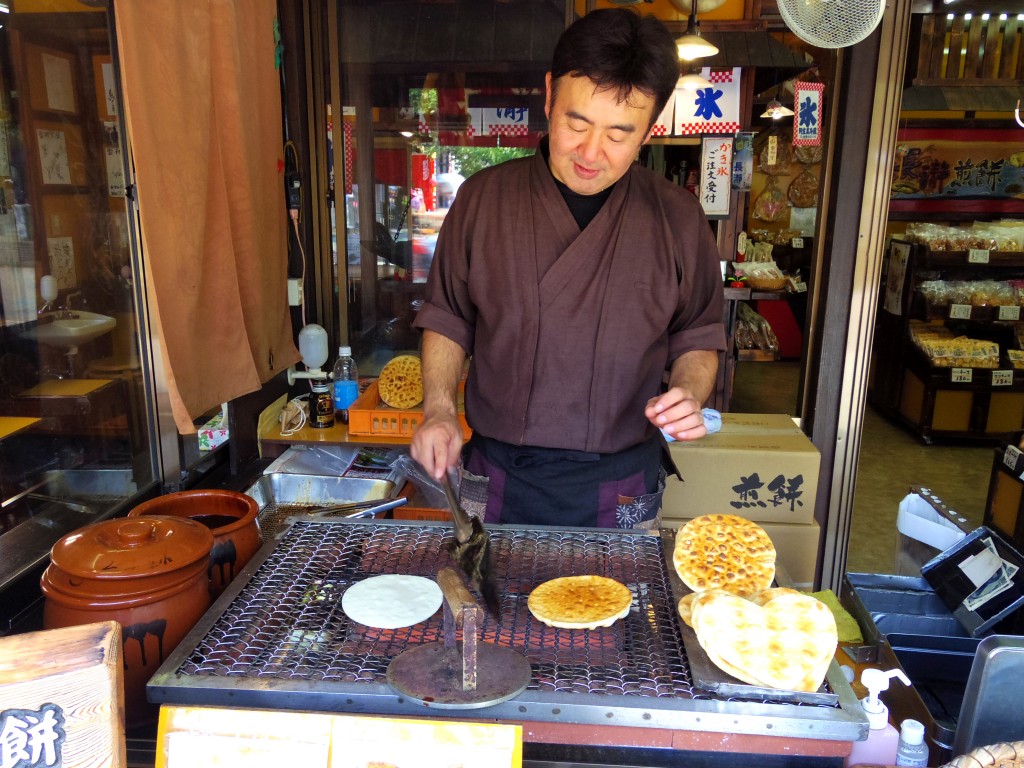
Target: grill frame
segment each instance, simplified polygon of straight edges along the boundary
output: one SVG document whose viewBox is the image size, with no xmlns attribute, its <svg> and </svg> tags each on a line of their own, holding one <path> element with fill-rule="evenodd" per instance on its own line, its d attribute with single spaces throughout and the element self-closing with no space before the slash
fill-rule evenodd
<svg viewBox="0 0 1024 768">
<path fill-rule="evenodd" d="M 656 532 L 489 525 L 502 599 L 501 622 L 486 617 L 479 639 L 515 648 L 528 657 L 534 669 L 530 687 L 510 701 L 473 711 L 474 716 L 510 720 L 677 729 L 856 741 L 866 735 L 867 723 L 853 693 L 833 660 L 828 679 L 839 699 L 837 706 L 803 706 L 795 703 L 728 699 L 693 687 L 675 603 L 681 586 L 670 564 L 675 531 Z M 388 662 L 403 649 L 442 638 L 441 611 L 425 623 L 403 630 L 374 630 L 349 622 L 340 609 L 341 594 L 352 582 L 380 573 L 411 573 L 431 577 L 450 560 L 439 543 L 451 534 L 451 527 L 433 522 L 340 520 L 296 520 L 263 546 L 162 665 L 146 687 L 151 702 L 164 704 L 234 706 L 410 716 L 455 716 L 459 713 L 404 699 L 384 681 Z M 630 615 L 610 628 L 586 631 L 549 629 L 529 616 L 525 601 L 530 589 L 550 577 L 594 572 L 623 581 L 635 593 Z M 325 615 L 329 621 L 314 633 L 305 628 Z M 286 577 L 288 583 L 274 586 L 273 579 Z M 650 667 L 649 680 L 636 671 Z M 269 659 L 248 658 L 263 652 Z"/>
</svg>

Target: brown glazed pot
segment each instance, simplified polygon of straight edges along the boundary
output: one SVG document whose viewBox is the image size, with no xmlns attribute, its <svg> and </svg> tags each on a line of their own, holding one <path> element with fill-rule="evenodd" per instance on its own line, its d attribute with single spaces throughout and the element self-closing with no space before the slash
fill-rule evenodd
<svg viewBox="0 0 1024 768">
<path fill-rule="evenodd" d="M 199 489 L 168 494 L 147 501 L 137 506 L 128 514 L 129 518 L 152 515 L 162 515 L 191 519 L 212 529 L 215 540 L 210 556 L 209 571 L 211 597 L 215 599 L 261 546 L 260 530 L 257 518 L 259 507 L 256 501 L 245 494 L 232 491 L 215 489 Z"/>
<path fill-rule="evenodd" d="M 147 704 L 145 687 L 148 680 L 210 605 L 207 570 L 214 537 L 210 529 L 193 521 L 169 517 L 153 517 L 143 520 L 121 518 L 92 524 L 66 535 L 51 548 L 51 561 L 41 577 L 41 588 L 45 598 L 43 621 L 46 629 L 115 620 L 121 625 L 125 679 L 125 722 L 130 726 L 154 722 L 159 708 Z"/>
</svg>

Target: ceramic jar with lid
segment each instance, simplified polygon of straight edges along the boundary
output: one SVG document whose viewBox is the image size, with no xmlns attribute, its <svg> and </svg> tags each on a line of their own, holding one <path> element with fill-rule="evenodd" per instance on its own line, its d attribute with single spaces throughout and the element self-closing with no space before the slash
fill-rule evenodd
<svg viewBox="0 0 1024 768">
<path fill-rule="evenodd" d="M 122 518 L 95 523 L 64 536 L 51 549 L 51 561 L 41 577 L 41 588 L 45 599 L 43 621 L 47 629 L 114 620 L 121 624 L 125 683 L 126 724 L 137 725 L 153 721 L 158 709 L 146 703 L 145 684 L 210 605 L 207 570 L 214 537 L 210 530 L 198 522 L 170 517 L 152 517 L 144 519 Z"/>
<path fill-rule="evenodd" d="M 153 515 L 164 515 L 194 520 L 203 524 L 212 530 L 215 541 L 210 557 L 209 570 L 211 598 L 219 596 L 261 545 L 261 535 L 257 517 L 259 510 L 257 502 L 246 494 L 220 489 L 197 489 L 168 494 L 154 498 L 135 507 L 129 514 L 129 518 Z"/>
</svg>

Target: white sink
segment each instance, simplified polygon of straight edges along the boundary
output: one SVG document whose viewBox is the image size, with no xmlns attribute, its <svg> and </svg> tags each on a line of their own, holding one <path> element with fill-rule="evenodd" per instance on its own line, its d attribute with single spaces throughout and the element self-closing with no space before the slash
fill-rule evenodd
<svg viewBox="0 0 1024 768">
<path fill-rule="evenodd" d="M 23 332 L 22 336 L 44 344 L 66 350 L 70 350 L 110 332 L 116 325 L 115 318 L 92 312 L 81 310 L 72 310 L 67 317 L 56 317 L 51 321 L 41 323 Z"/>
</svg>

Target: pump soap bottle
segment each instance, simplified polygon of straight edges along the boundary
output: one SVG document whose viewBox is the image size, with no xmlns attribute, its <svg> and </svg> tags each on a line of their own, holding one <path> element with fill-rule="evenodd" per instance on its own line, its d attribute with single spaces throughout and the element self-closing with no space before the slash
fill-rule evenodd
<svg viewBox="0 0 1024 768">
<path fill-rule="evenodd" d="M 860 681 L 870 694 L 861 700 L 861 705 L 868 718 L 869 731 L 867 740 L 853 742 L 853 749 L 844 764 L 847 768 L 859 764 L 894 765 L 899 742 L 899 731 L 889 723 L 889 711 L 879 698 L 879 694 L 888 689 L 890 679 L 898 676 L 908 687 L 912 683 L 900 669 L 885 671 L 873 668 L 863 670 Z"/>
</svg>

